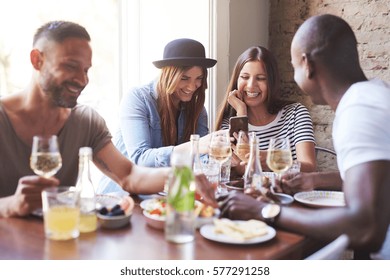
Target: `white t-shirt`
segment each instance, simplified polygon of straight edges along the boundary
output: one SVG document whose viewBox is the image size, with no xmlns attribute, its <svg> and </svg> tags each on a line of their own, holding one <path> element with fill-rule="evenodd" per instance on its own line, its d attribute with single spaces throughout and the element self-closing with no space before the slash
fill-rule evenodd
<svg viewBox="0 0 390 280">
<path fill-rule="evenodd" d="M 365 162 L 380 160 L 390 160 L 390 85 L 380 80 L 372 80 L 354 84 L 349 88 L 340 101 L 336 111 L 333 127 L 333 137 L 334 145 L 337 155 L 338 168 L 343 179 L 347 170 L 352 167 Z M 390 259 L 390 226 L 389 228 L 386 240 L 382 246 L 382 248 L 377 254 L 371 254 L 371 258 Z"/>
<path fill-rule="evenodd" d="M 372 80 L 370 81 L 356 83 L 349 88 L 340 101 L 336 111 L 333 127 L 333 135 L 334 147 L 337 153 L 337 161 L 341 176 L 344 180 L 345 173 L 348 169 L 362 163 L 377 160 L 390 160 L 390 85 L 380 80 Z"/>
</svg>

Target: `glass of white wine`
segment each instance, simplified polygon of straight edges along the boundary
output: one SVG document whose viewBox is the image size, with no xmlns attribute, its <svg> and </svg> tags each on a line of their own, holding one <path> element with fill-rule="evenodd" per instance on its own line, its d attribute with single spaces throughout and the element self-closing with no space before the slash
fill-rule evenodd
<svg viewBox="0 0 390 280">
<path fill-rule="evenodd" d="M 50 136 L 34 136 L 33 141 L 32 150 L 30 158 L 30 166 L 33 171 L 38 175 L 47 178 L 49 178 L 56 174 L 62 166 L 62 160 L 59 148 L 57 136 L 52 135 Z"/>
<path fill-rule="evenodd" d="M 248 157 L 246 157 L 250 152 L 249 138 L 247 132 L 243 131 L 239 131 L 239 132 L 235 149 L 235 153 L 240 159 L 242 161 L 246 163 L 248 161 Z"/>
<path fill-rule="evenodd" d="M 209 157 L 214 161 L 219 163 L 219 178 L 220 182 L 218 188 L 218 193 L 222 194 L 227 192 L 226 188 L 222 186 L 221 181 L 221 170 L 223 163 L 230 159 L 232 154 L 230 137 L 229 130 L 220 130 L 212 133 L 209 148 Z"/>
<path fill-rule="evenodd" d="M 267 157 L 266 161 L 269 168 L 276 173 L 277 177 L 280 183 L 282 174 L 288 170 L 292 165 L 293 159 L 292 161 L 292 156 L 290 147 L 290 143 L 288 138 L 271 138 L 270 141 L 267 153 Z M 274 188 L 274 182 L 272 186 Z"/>
</svg>

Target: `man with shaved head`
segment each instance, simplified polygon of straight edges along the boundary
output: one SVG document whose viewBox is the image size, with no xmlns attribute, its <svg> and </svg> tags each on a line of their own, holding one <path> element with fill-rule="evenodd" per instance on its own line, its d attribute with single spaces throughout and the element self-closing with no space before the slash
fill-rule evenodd
<svg viewBox="0 0 390 280">
<path fill-rule="evenodd" d="M 304 92 L 310 95 L 314 103 L 330 106 L 335 112 L 333 128 L 333 139 L 346 203 L 344 207 L 320 209 L 316 210 L 305 208 L 275 207 L 272 217 L 274 225 L 318 239 L 329 241 L 342 234 L 348 234 L 350 246 L 360 256 L 382 259 L 390 259 L 390 125 L 390 85 L 377 79 L 368 80 L 360 67 L 356 38 L 350 26 L 342 18 L 332 15 L 326 14 L 309 18 L 300 26 L 293 39 L 291 47 L 291 55 L 295 81 Z M 221 209 L 224 216 L 235 219 L 254 219 L 269 220 L 268 204 L 243 194 L 235 195 L 231 194 L 223 202 Z"/>
</svg>

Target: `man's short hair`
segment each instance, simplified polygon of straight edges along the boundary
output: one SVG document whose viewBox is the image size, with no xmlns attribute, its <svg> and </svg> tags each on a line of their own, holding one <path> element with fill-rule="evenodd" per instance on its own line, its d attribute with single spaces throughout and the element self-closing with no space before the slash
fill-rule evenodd
<svg viewBox="0 0 390 280">
<path fill-rule="evenodd" d="M 38 29 L 35 34 L 33 40 L 33 45 L 34 47 L 38 40 L 42 38 L 46 38 L 47 40 L 54 41 L 59 43 L 68 38 L 77 38 L 84 39 L 90 42 L 90 36 L 86 29 L 82 26 L 76 23 L 71 22 L 67 21 L 52 21 L 45 24 Z"/>
</svg>

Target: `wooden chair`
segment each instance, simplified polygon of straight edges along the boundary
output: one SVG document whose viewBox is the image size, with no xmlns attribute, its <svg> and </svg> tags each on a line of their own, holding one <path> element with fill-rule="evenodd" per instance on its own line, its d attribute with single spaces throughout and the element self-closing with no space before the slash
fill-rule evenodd
<svg viewBox="0 0 390 280">
<path fill-rule="evenodd" d="M 330 154 L 334 156 L 336 156 L 336 152 L 333 150 L 323 147 L 319 146 L 315 146 L 316 155 L 318 155 L 319 152 L 322 152 Z"/>
<path fill-rule="evenodd" d="M 330 243 L 316 252 L 306 258 L 306 260 L 336 260 L 341 259 L 349 244 L 349 237 L 345 234 L 340 235 L 340 236 Z"/>
</svg>

